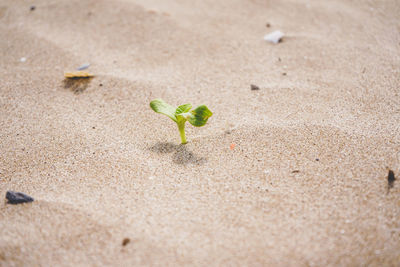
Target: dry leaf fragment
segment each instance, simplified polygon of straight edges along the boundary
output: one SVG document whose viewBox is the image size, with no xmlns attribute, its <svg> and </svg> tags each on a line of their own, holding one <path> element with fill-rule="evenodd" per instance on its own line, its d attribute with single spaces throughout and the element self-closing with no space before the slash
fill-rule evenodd
<svg viewBox="0 0 400 267">
<path fill-rule="evenodd" d="M 70 72 L 64 73 L 65 78 L 71 79 L 82 78 L 90 78 L 95 76 L 87 72 L 83 71 L 77 71 L 75 72 Z"/>
<path fill-rule="evenodd" d="M 83 92 L 88 86 L 94 76 L 94 75 L 88 73 L 83 71 L 78 71 L 74 72 L 68 72 L 63 74 L 65 78 L 63 82 L 64 84 L 64 88 L 69 89 L 75 93 L 77 94 Z"/>
</svg>

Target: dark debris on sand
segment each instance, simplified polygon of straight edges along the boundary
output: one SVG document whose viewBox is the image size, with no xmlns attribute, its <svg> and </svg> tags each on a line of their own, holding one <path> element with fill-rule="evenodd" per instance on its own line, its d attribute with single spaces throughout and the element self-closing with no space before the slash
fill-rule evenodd
<svg viewBox="0 0 400 267">
<path fill-rule="evenodd" d="M 122 246 L 126 246 L 129 242 L 130 244 L 130 239 L 128 238 L 124 238 L 122 242 Z"/>
<path fill-rule="evenodd" d="M 6 199 L 7 199 L 9 204 L 18 204 L 32 202 L 35 200 L 33 198 L 23 193 L 11 191 L 7 191 L 6 195 Z"/>
<path fill-rule="evenodd" d="M 260 89 L 257 85 L 251 84 L 250 88 L 251 86 L 251 90 L 259 90 Z"/>
<path fill-rule="evenodd" d="M 394 173 L 392 170 L 389 170 L 387 179 L 388 181 L 388 193 L 390 189 L 393 188 L 395 180 L 396 180 Z"/>
</svg>

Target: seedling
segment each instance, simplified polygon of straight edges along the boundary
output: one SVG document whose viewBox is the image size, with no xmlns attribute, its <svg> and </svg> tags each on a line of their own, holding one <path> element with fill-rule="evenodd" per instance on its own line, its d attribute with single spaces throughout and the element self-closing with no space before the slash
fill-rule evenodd
<svg viewBox="0 0 400 267">
<path fill-rule="evenodd" d="M 180 134 L 182 145 L 187 143 L 185 132 L 185 124 L 188 120 L 193 126 L 198 127 L 204 126 L 207 122 L 208 118 L 212 116 L 212 112 L 204 105 L 199 105 L 196 109 L 192 110 L 192 104 L 186 104 L 178 106 L 176 109 L 172 106 L 168 104 L 161 99 L 156 99 L 150 102 L 150 106 L 155 112 L 163 114 L 167 116 L 177 123 Z"/>
</svg>

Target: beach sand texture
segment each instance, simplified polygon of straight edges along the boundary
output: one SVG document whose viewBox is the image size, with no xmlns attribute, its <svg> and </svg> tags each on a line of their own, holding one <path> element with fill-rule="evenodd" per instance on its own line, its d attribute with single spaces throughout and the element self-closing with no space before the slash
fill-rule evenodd
<svg viewBox="0 0 400 267">
<path fill-rule="evenodd" d="M 3 198 L 8 190 L 23 192 L 36 199 L 33 203 L 12 205 L 0 202 L 0 266 L 126 266 L 143 265 L 166 266 L 188 265 L 207 266 L 397 266 L 400 262 L 400 181 L 388 192 L 388 169 L 400 176 L 400 2 L 396 0 L 374 1 L 241 0 L 197 1 L 115 0 L 27 1 L 1 0 L 0 5 L 0 194 Z M 197 128 L 187 125 L 188 145 L 179 145 L 180 139 L 175 123 L 150 109 L 149 101 L 159 97 L 176 106 L 185 103 L 206 104 L 214 113 L 205 127 Z M 96 76 L 77 88 L 64 82 L 64 72 L 73 71 L 86 62 L 92 63 L 88 71 Z M 286 33 L 282 43 L 274 45 L 263 40 L 264 35 L 276 29 Z M 250 84 L 258 85 L 259 90 L 250 90 Z M 124 238 L 131 240 L 122 246 Z"/>
</svg>

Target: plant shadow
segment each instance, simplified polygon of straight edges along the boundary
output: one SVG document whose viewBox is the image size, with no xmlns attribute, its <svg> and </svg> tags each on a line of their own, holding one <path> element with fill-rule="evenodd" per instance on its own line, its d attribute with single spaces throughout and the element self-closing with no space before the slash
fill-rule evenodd
<svg viewBox="0 0 400 267">
<path fill-rule="evenodd" d="M 172 161 L 177 164 L 182 165 L 193 164 L 197 165 L 201 165 L 207 162 L 207 158 L 197 156 L 196 154 L 191 151 L 188 150 L 186 145 L 181 144 L 177 145 L 169 142 L 159 142 L 149 148 L 150 151 L 163 154 L 168 154 L 173 153 L 172 157 Z"/>
</svg>

